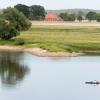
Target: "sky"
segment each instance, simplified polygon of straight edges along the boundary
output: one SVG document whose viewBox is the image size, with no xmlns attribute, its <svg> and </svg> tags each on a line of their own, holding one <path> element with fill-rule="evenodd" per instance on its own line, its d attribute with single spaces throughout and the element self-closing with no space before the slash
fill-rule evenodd
<svg viewBox="0 0 100 100">
<path fill-rule="evenodd" d="M 45 9 L 47 9 L 51 10 L 52 8 L 52 10 L 63 9 L 69 9 L 78 8 L 93 9 L 100 10 L 100 0 L 0 0 L 0 9 L 16 5 L 17 4 L 25 4 L 29 6 L 32 5 L 40 5 L 45 7 Z"/>
</svg>

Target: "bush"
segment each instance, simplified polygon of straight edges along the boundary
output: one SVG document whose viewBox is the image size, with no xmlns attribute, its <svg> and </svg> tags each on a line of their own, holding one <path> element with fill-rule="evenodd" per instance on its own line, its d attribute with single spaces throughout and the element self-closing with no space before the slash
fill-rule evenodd
<svg viewBox="0 0 100 100">
<path fill-rule="evenodd" d="M 23 39 L 19 38 L 17 40 L 16 38 L 15 44 L 18 45 L 24 45 L 25 43 L 25 41 Z"/>
</svg>

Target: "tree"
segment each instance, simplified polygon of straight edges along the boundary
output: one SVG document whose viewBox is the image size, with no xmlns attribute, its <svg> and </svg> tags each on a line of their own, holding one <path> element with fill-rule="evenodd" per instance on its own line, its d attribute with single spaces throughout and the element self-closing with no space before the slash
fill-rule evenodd
<svg viewBox="0 0 100 100">
<path fill-rule="evenodd" d="M 100 22 L 100 13 L 98 13 L 97 12 L 96 17 L 97 22 Z"/>
<path fill-rule="evenodd" d="M 14 8 L 6 8 L 8 9 L 4 9 L 2 14 L 0 16 L 1 17 L 0 20 L 0 39 L 5 39 L 3 40 L 11 39 L 11 38 L 16 36 L 20 34 L 19 33 L 20 31 L 29 29 L 31 26 L 31 24 L 29 20 L 21 13 L 16 9 Z"/>
<path fill-rule="evenodd" d="M 68 21 L 68 13 L 60 13 L 59 15 L 64 21 Z"/>
<path fill-rule="evenodd" d="M 21 4 L 18 4 L 15 6 L 14 7 L 21 12 L 28 18 L 29 18 L 29 13 L 30 15 L 29 8 L 29 7 L 25 5 Z"/>
<path fill-rule="evenodd" d="M 31 24 L 29 20 L 20 12 L 15 8 L 8 8 L 3 10 L 3 15 L 2 13 L 3 18 L 4 18 L 14 25 L 15 28 L 20 31 L 29 29 L 31 26 Z"/>
<path fill-rule="evenodd" d="M 43 7 L 39 5 L 34 5 L 29 8 L 30 14 L 30 19 L 33 20 L 43 20 L 45 17 L 46 12 L 44 8 L 45 7 Z"/>
<path fill-rule="evenodd" d="M 88 21 L 96 20 L 96 12 L 88 12 L 86 16 L 86 19 L 90 20 Z"/>
<path fill-rule="evenodd" d="M 77 17 L 77 19 L 80 23 L 83 19 L 83 12 L 81 11 L 79 11 Z"/>
<path fill-rule="evenodd" d="M 15 6 L 14 7 L 25 15 L 28 19 L 33 20 L 43 20 L 45 18 L 46 12 L 43 6 L 37 5 L 33 5 L 29 7 L 29 6 L 21 4 L 18 4 Z"/>
<path fill-rule="evenodd" d="M 78 15 L 77 17 L 77 21 L 78 19 L 80 23 L 83 19 L 84 18 L 80 15 Z"/>
<path fill-rule="evenodd" d="M 8 21 L 4 19 L 0 19 L 0 39 L 1 39 L 7 40 L 18 35 L 19 33 L 12 24 Z"/>
<path fill-rule="evenodd" d="M 65 21 L 75 21 L 76 17 L 75 18 L 75 14 L 62 13 L 61 12 L 59 16 Z"/>
<path fill-rule="evenodd" d="M 75 14 L 69 14 L 68 19 L 70 21 L 75 21 L 76 17 Z"/>
</svg>

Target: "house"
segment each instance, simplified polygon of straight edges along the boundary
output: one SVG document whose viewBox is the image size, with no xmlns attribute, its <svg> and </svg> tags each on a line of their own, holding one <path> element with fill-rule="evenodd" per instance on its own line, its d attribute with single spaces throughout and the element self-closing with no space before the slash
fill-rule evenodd
<svg viewBox="0 0 100 100">
<path fill-rule="evenodd" d="M 63 21 L 63 19 L 56 15 L 51 12 L 50 12 L 46 15 L 45 20 L 46 21 Z"/>
</svg>

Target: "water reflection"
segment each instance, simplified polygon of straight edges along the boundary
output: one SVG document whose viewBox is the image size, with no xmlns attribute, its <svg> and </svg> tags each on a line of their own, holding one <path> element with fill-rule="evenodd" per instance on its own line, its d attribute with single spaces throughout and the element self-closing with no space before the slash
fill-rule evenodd
<svg viewBox="0 0 100 100">
<path fill-rule="evenodd" d="M 11 85 L 11 86 L 15 85 L 19 82 L 23 80 L 25 76 L 29 71 L 28 67 L 23 64 L 25 63 L 21 63 L 24 61 L 21 61 L 21 57 L 23 56 L 22 53 L 13 53 L 9 52 L 11 53 L 2 52 L 1 54 L 0 52 L 0 71 L 1 81 L 3 85 Z"/>
</svg>

